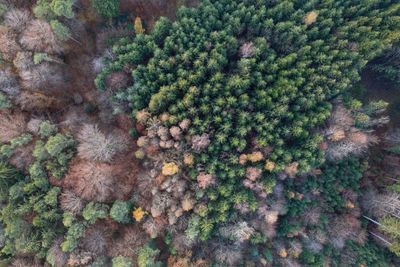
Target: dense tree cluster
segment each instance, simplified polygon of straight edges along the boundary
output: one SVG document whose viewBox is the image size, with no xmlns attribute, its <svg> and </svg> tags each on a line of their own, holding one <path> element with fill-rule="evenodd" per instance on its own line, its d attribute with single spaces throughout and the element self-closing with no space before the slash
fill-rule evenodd
<svg viewBox="0 0 400 267">
<path fill-rule="evenodd" d="M 383 56 L 377 59 L 369 66 L 372 70 L 376 71 L 382 75 L 383 77 L 388 79 L 396 83 L 397 85 L 400 84 L 400 45 L 398 44 L 393 47 L 385 52 Z"/>
<path fill-rule="evenodd" d="M 400 181 L 400 131 L 396 130 L 393 100 L 385 98 L 389 103 L 375 98 L 363 97 L 363 86 L 370 87 L 370 79 L 360 79 L 374 70 L 388 74 L 395 82 L 398 63 L 398 48 L 400 32 L 400 4 L 393 0 L 356 1 L 352 0 L 208 0 L 196 1 L 139 0 L 133 1 L 105 0 L 78 1 L 74 0 L 0 0 L 0 266 L 142 267 L 337 266 L 400 266 Z M 175 20 L 163 18 L 156 20 L 161 13 Z"/>
<path fill-rule="evenodd" d="M 262 174 L 262 180 L 271 179 L 281 172 L 304 173 L 323 162 L 323 153 L 318 149 L 323 137 L 314 130 L 329 118 L 332 107 L 329 101 L 360 79 L 358 73 L 363 66 L 396 39 L 399 27 L 398 14 L 400 6 L 392 1 L 368 2 L 338 1 L 279 1 L 203 1 L 197 9 L 182 8 L 178 13 L 178 19 L 173 23 L 161 18 L 149 35 L 138 34 L 132 42 L 124 38 L 113 50 L 115 57 L 97 78 L 96 83 L 100 89 L 106 88 L 105 79 L 109 73 L 130 68 L 133 74 L 133 85 L 116 93 L 116 99 L 129 102 L 134 114 L 145 107 L 153 114 L 168 113 L 169 119 L 163 124 L 172 125 L 184 119 L 191 118 L 192 122 L 189 131 L 190 136 L 208 134 L 212 137 L 210 145 L 204 150 L 196 153 L 195 166 L 202 166 L 206 172 L 216 176 L 220 186 L 208 190 L 208 199 L 219 203 L 209 205 L 209 214 L 203 223 L 204 229 L 211 229 L 213 224 L 225 221 L 233 204 L 232 195 L 247 196 L 252 193 L 240 184 L 245 172 L 245 167 L 239 165 L 235 153 L 248 151 L 255 147 L 269 150 L 262 157 L 268 160 L 268 168 Z M 195 167 L 192 172 L 195 178 L 197 171 Z"/>
<path fill-rule="evenodd" d="M 4 187 L 1 195 L 3 204 L 0 219 L 4 227 L 4 237 L 5 243 L 2 247 L 1 254 L 7 257 L 20 253 L 32 253 L 41 258 L 45 257 L 55 238 L 64 233 L 65 229 L 61 223 L 63 213 L 58 204 L 58 197 L 62 189 L 49 183 L 49 177 L 61 178 L 68 168 L 68 164 L 73 154 L 75 141 L 69 136 L 57 132 L 57 128 L 45 120 L 40 124 L 39 139 L 34 141 L 34 148 L 32 152 L 33 160 L 28 169 L 28 176 L 21 173 L 6 163 L 2 161 L 1 166 L 1 183 Z M 25 146 L 32 141 L 32 134 L 22 134 L 1 147 L 3 160 L 11 156 L 17 146 Z"/>
</svg>

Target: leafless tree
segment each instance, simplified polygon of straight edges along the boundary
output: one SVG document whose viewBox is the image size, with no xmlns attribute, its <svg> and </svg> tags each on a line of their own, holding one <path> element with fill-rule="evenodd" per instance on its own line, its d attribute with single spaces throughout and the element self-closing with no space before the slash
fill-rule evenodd
<svg viewBox="0 0 400 267">
<path fill-rule="evenodd" d="M 27 26 L 21 35 L 20 42 L 26 49 L 37 52 L 43 52 L 51 54 L 57 54 L 62 53 L 63 49 L 52 30 L 51 26 L 48 22 L 41 20 L 32 20 Z"/>
<path fill-rule="evenodd" d="M 228 226 L 222 227 L 219 230 L 220 234 L 225 238 L 229 239 L 232 238 L 236 241 L 240 243 L 249 240 L 251 236 L 254 232 L 254 229 L 247 224 L 247 222 L 243 221 Z"/>
<path fill-rule="evenodd" d="M 106 78 L 106 86 L 112 90 L 124 89 L 123 88 L 127 87 L 131 79 L 128 74 L 122 71 L 118 71 L 120 72 L 114 72 L 109 74 Z"/>
<path fill-rule="evenodd" d="M 242 58 L 249 58 L 253 56 L 254 52 L 254 47 L 252 42 L 245 42 L 240 48 L 240 54 Z"/>
<path fill-rule="evenodd" d="M 22 91 L 16 98 L 16 102 L 20 107 L 22 110 L 27 111 L 31 111 L 43 110 L 53 108 L 61 105 L 62 104 L 61 100 L 51 96 L 38 92 Z"/>
<path fill-rule="evenodd" d="M 143 223 L 142 227 L 145 232 L 152 238 L 156 238 L 158 236 L 164 231 L 166 225 L 167 224 L 163 222 L 162 217 L 161 219 L 157 218 L 153 219 L 154 218 L 150 217 Z"/>
<path fill-rule="evenodd" d="M 87 124 L 83 126 L 83 127 L 78 136 L 80 143 L 78 147 L 78 155 L 82 158 L 95 161 L 110 162 L 116 154 L 125 150 L 128 142 L 125 137 L 117 133 L 111 134 L 107 136 L 100 131 L 97 125 L 91 125 Z"/>
<path fill-rule="evenodd" d="M 54 240 L 53 243 L 50 248 L 48 253 L 48 257 L 51 258 L 52 262 L 53 263 L 55 267 L 61 267 L 66 266 L 67 260 L 68 258 L 66 253 L 62 251 L 60 246 L 63 241 L 63 237 L 59 237 Z"/>
<path fill-rule="evenodd" d="M 14 66 L 16 67 L 18 71 L 26 70 L 32 67 L 33 65 L 33 56 L 32 52 L 28 52 L 24 51 L 25 52 L 18 52 L 16 55 L 16 56 L 13 61 Z"/>
<path fill-rule="evenodd" d="M 76 215 L 81 213 L 84 207 L 84 201 L 76 194 L 72 191 L 70 190 L 66 190 L 61 194 L 60 199 L 60 204 L 62 209 L 70 212 L 75 215 Z"/>
<path fill-rule="evenodd" d="M 196 151 L 200 151 L 205 149 L 206 148 L 207 148 L 210 143 L 210 139 L 208 134 L 203 134 L 201 135 L 197 135 L 193 136 L 192 141 L 192 148 Z"/>
<path fill-rule="evenodd" d="M 75 165 L 70 168 L 70 171 L 65 179 L 71 181 L 73 184 L 75 192 L 84 199 L 88 201 L 94 201 L 103 202 L 108 201 L 112 195 L 114 191 L 115 186 L 113 177 L 113 168 L 107 164 L 101 163 L 97 164 L 82 162 Z"/>
<path fill-rule="evenodd" d="M 12 74 L 10 70 L 0 70 L 0 91 L 10 96 L 15 96 L 19 94 L 20 92 L 20 90 L 19 85 L 18 85 L 14 75 Z"/>
<path fill-rule="evenodd" d="M 65 81 L 62 68 L 58 65 L 47 62 L 42 63 L 29 69 L 22 70 L 19 74 L 22 81 L 22 86 L 27 89 L 34 90 L 41 90 L 58 89 Z"/>
<path fill-rule="evenodd" d="M 217 262 L 221 264 L 224 264 L 224 266 L 240 266 L 240 264 L 243 258 L 243 251 L 240 246 L 234 245 L 227 245 L 223 243 L 217 245 L 217 246 L 213 251 L 214 257 Z"/>
<path fill-rule="evenodd" d="M 13 30 L 17 32 L 21 32 L 26 26 L 31 19 L 31 16 L 29 11 L 24 9 L 10 9 L 4 16 L 4 24 L 9 27 Z"/>
<path fill-rule="evenodd" d="M 16 56 L 17 52 L 21 51 L 21 49 L 20 45 L 16 42 L 17 35 L 4 26 L 0 26 L 0 51 L 2 54 L 3 59 L 7 61 L 12 61 L 15 56 Z"/>
<path fill-rule="evenodd" d="M 97 229 L 95 228 L 88 231 L 82 240 L 83 247 L 88 251 L 96 255 L 103 255 L 107 248 L 107 238 L 104 229 Z"/>
<path fill-rule="evenodd" d="M 374 216 L 378 218 L 385 217 L 383 216 L 390 215 L 394 216 L 400 219 L 400 194 L 396 192 L 385 192 L 380 194 L 374 191 L 370 191 L 362 196 L 362 207 L 368 212 Z"/>
<path fill-rule="evenodd" d="M 400 144 L 400 129 L 396 129 L 386 134 L 385 139 L 385 141 L 391 145 L 395 145 Z"/>
<path fill-rule="evenodd" d="M 8 142 L 15 137 L 16 137 L 25 132 L 26 128 L 26 120 L 25 116 L 21 113 L 15 113 L 5 110 L 0 110 L 0 140 L 3 142 Z"/>
</svg>

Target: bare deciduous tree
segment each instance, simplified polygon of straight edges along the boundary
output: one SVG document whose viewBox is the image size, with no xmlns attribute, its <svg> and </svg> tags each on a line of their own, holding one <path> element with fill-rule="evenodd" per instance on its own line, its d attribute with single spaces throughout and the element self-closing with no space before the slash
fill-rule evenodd
<svg viewBox="0 0 400 267">
<path fill-rule="evenodd" d="M 13 63 L 15 67 L 19 71 L 26 70 L 32 67 L 33 65 L 33 56 L 32 52 L 28 52 L 24 51 L 25 52 L 19 52 L 17 53 L 15 59 L 14 57 Z"/>
<path fill-rule="evenodd" d="M 24 9 L 10 9 L 4 16 L 4 24 L 9 27 L 13 30 L 19 32 L 20 32 L 26 27 L 27 23 L 31 20 L 31 16 L 29 11 Z"/>
<path fill-rule="evenodd" d="M 15 137 L 16 137 L 25 132 L 26 128 L 26 120 L 25 116 L 21 113 L 13 113 L 9 111 L 5 110 L 0 110 L 0 140 L 3 142 L 8 142 Z"/>
<path fill-rule="evenodd" d="M 52 30 L 51 26 L 48 22 L 41 20 L 32 20 L 27 26 L 21 35 L 20 42 L 26 49 L 37 52 L 43 52 L 51 54 L 57 54 L 62 53 L 63 49 Z"/>
<path fill-rule="evenodd" d="M 21 49 L 20 45 L 16 42 L 17 35 L 9 30 L 7 27 L 1 26 L 0 27 L 0 51 L 2 54 L 2 58 L 7 61 L 12 61 L 16 55 Z"/>
<path fill-rule="evenodd" d="M 96 255 L 101 255 L 106 251 L 107 247 L 107 240 L 106 233 L 103 228 L 102 230 L 94 228 L 87 231 L 85 236 L 82 241 L 83 247 L 88 251 Z"/>
<path fill-rule="evenodd" d="M 55 239 L 49 250 L 47 258 L 50 260 L 52 265 L 56 267 L 61 267 L 66 266 L 68 258 L 67 254 L 64 252 L 62 250 L 60 246 L 63 241 L 63 237 L 58 237 L 60 238 Z"/>
<path fill-rule="evenodd" d="M 39 92 L 34 92 L 24 91 L 16 97 L 16 103 L 20 106 L 22 110 L 29 111 L 34 111 L 47 109 L 56 107 L 61 105 L 62 102 L 58 99 L 55 98 L 51 96 L 49 96 Z"/>
<path fill-rule="evenodd" d="M 65 81 L 61 67 L 58 65 L 52 64 L 45 62 L 33 67 L 28 69 L 23 70 L 19 73 L 22 81 L 22 86 L 28 89 L 33 90 L 39 90 L 58 89 L 59 86 L 63 85 L 64 81 Z"/>
<path fill-rule="evenodd" d="M 102 202 L 109 201 L 115 188 L 113 176 L 113 169 L 110 165 L 102 163 L 96 164 L 84 162 L 72 166 L 68 175 L 64 178 L 71 183 L 75 192 L 84 199 L 88 201 L 95 201 Z"/>
<path fill-rule="evenodd" d="M 78 136 L 80 143 L 78 147 L 78 154 L 79 156 L 88 160 L 107 162 L 110 162 L 116 154 L 121 152 L 125 150 L 128 142 L 126 138 L 118 133 L 111 134 L 107 136 L 100 131 L 97 125 L 88 125 L 84 125 Z"/>
<path fill-rule="evenodd" d="M 60 205 L 62 209 L 70 212 L 75 215 L 80 214 L 82 211 L 84 207 L 84 201 L 77 195 L 72 191 L 71 190 L 67 190 L 61 194 L 60 199 Z"/>
</svg>

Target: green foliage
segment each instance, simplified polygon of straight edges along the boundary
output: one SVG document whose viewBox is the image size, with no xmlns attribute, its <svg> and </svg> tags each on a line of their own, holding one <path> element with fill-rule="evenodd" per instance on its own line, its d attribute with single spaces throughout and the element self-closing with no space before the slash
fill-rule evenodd
<svg viewBox="0 0 400 267">
<path fill-rule="evenodd" d="M 38 132 L 40 137 L 45 138 L 50 136 L 56 133 L 57 131 L 57 126 L 53 124 L 49 121 L 42 121 L 39 127 L 39 132 Z M 45 54 L 43 53 L 36 53 L 35 56 L 38 55 Z"/>
<path fill-rule="evenodd" d="M 66 41 L 71 37 L 71 33 L 69 28 L 59 21 L 57 20 L 52 20 L 50 23 L 51 26 L 53 31 L 57 38 L 61 40 L 62 41 Z"/>
<path fill-rule="evenodd" d="M 101 256 L 97 258 L 92 262 L 92 263 L 87 266 L 88 267 L 104 267 L 108 266 L 107 263 L 108 265 L 108 260 L 106 256 Z"/>
<path fill-rule="evenodd" d="M 104 17 L 109 18 L 115 17 L 118 16 L 119 12 L 119 0 L 91 0 L 92 5 L 96 10 L 98 14 Z"/>
<path fill-rule="evenodd" d="M 133 265 L 133 264 L 130 258 L 122 256 L 117 256 L 112 259 L 112 267 L 132 267 Z"/>
<path fill-rule="evenodd" d="M 51 8 L 54 13 L 58 16 L 63 16 L 68 18 L 72 18 L 74 17 L 74 13 L 72 8 L 75 1 L 76 0 L 52 0 L 51 4 Z"/>
<path fill-rule="evenodd" d="M 33 153 L 34 161 L 27 170 L 29 177 L 25 177 L 5 162 L 0 162 L 0 197 L 4 204 L 1 209 L 0 220 L 5 230 L 5 244 L 1 251 L 1 257 L 8 257 L 18 254 L 33 254 L 40 258 L 46 257 L 48 250 L 56 237 L 62 235 L 66 230 L 62 222 L 63 218 L 63 213 L 59 207 L 58 200 L 61 189 L 50 184 L 48 180 L 48 171 L 52 176 L 61 178 L 68 167 L 68 162 L 72 158 L 75 141 L 69 135 L 56 134 L 57 128 L 49 123 L 45 122 L 40 125 L 39 135 L 43 138 L 36 141 Z M 23 134 L 11 140 L 9 145 L 2 145 L 1 151 L 7 150 L 11 153 L 17 147 L 26 145 L 32 141 L 32 134 Z M 66 242 L 69 249 L 74 246 L 73 237 L 74 233 L 71 229 L 71 233 Z M 75 223 L 75 219 L 71 218 L 69 224 L 72 228 Z"/>
<path fill-rule="evenodd" d="M 32 135 L 27 133 L 25 133 L 23 134 L 12 139 L 11 139 L 9 144 L 5 144 L 1 145 L 0 150 L 0 157 L 2 157 L 4 159 L 11 157 L 13 153 L 14 149 L 15 149 L 18 147 L 23 146 L 31 142 L 32 140 Z"/>
<path fill-rule="evenodd" d="M 373 70 L 381 74 L 382 76 L 398 85 L 400 84 L 400 67 L 399 63 L 400 57 L 400 45 L 398 42 L 396 45 L 389 49 L 385 51 L 385 53 L 380 57 L 373 62 L 369 67 Z"/>
<path fill-rule="evenodd" d="M 23 175 L 17 171 L 14 167 L 3 161 L 0 161 L 0 201 L 3 201 L 7 199 L 8 193 L 9 188 L 17 182 L 23 179 Z"/>
<path fill-rule="evenodd" d="M 2 16 L 8 11 L 8 7 L 7 4 L 3 3 L 0 3 L 0 16 Z"/>
<path fill-rule="evenodd" d="M 324 195 L 324 199 L 326 202 L 326 207 L 328 211 L 340 210 L 345 204 L 341 192 L 345 189 L 352 190 L 355 192 L 359 192 L 359 182 L 362 177 L 363 167 L 359 160 L 354 157 L 349 157 L 339 162 L 331 163 L 325 165 L 321 168 L 322 174 L 316 177 L 309 177 L 304 186 L 304 193 L 317 189 Z"/>
<path fill-rule="evenodd" d="M 26 133 L 14 138 L 10 141 L 11 148 L 14 149 L 20 146 L 23 146 L 31 142 L 32 140 L 32 135 L 27 133 Z"/>
<path fill-rule="evenodd" d="M 75 0 L 38 0 L 33 8 L 33 12 L 37 18 L 43 19 L 46 20 L 51 20 L 57 17 L 57 16 L 61 17 L 72 18 L 74 17 L 73 6 L 73 4 L 77 1 Z"/>
<path fill-rule="evenodd" d="M 70 252 L 74 250 L 78 245 L 79 243 L 79 239 L 83 236 L 85 228 L 83 224 L 79 222 L 75 222 L 69 227 L 67 232 L 61 245 L 61 247 L 62 251 L 66 252 Z"/>
<path fill-rule="evenodd" d="M 7 109 L 12 107 L 12 105 L 8 98 L 7 97 L 4 93 L 0 92 L 0 109 Z"/>
<path fill-rule="evenodd" d="M 198 235 L 199 235 L 200 229 L 200 217 L 195 215 L 194 215 L 190 218 L 189 223 L 187 228 L 185 231 L 186 236 L 191 240 L 195 240 Z"/>
<path fill-rule="evenodd" d="M 76 220 L 75 216 L 70 212 L 64 212 L 63 215 L 62 222 L 65 227 L 71 227 Z"/>
<path fill-rule="evenodd" d="M 110 215 L 112 219 L 120 223 L 128 223 L 132 221 L 131 216 L 132 207 L 132 203 L 126 201 L 122 201 L 118 200 L 114 202 L 112 207 L 110 211 Z"/>
<path fill-rule="evenodd" d="M 47 160 L 44 163 L 47 171 L 49 171 L 53 176 L 57 178 L 61 178 L 67 172 L 68 168 L 68 164 L 73 155 L 75 151 L 75 141 L 72 136 L 58 133 L 49 137 L 47 141 L 44 145 L 46 151 L 45 153 L 42 147 L 42 143 L 39 143 L 39 147 L 35 147 L 35 154 L 33 154 L 38 156 L 37 160 L 41 160 L 46 159 L 46 152 L 49 155 Z"/>
<path fill-rule="evenodd" d="M 47 53 L 35 53 L 33 57 L 33 61 L 35 65 L 42 63 L 43 61 L 47 61 L 48 59 L 49 58 Z"/>
<path fill-rule="evenodd" d="M 384 249 L 379 247 L 374 243 L 370 241 L 362 245 L 356 243 L 352 241 L 349 241 L 344 249 L 356 255 L 354 258 L 354 266 L 362 266 L 360 265 L 369 266 L 373 266 L 386 267 L 391 266 L 388 261 L 390 256 Z"/>
<path fill-rule="evenodd" d="M 400 155 L 400 145 L 396 145 L 385 149 L 386 151 L 396 154 Z"/>
<path fill-rule="evenodd" d="M 195 161 L 201 163 L 207 172 L 216 175 L 220 188 L 207 190 L 206 194 L 210 204 L 206 216 L 200 224 L 200 237 L 204 239 L 209 236 L 214 226 L 227 220 L 234 204 L 231 195 L 239 194 L 254 208 L 255 196 L 239 182 L 243 179 L 245 168 L 230 158 L 221 155 L 242 153 L 252 148 L 251 137 L 256 137 L 258 144 L 263 147 L 269 146 L 273 148 L 268 157 L 277 167 L 265 174 L 267 192 L 271 191 L 276 174 L 290 164 L 296 161 L 300 175 L 323 163 L 324 157 L 318 146 L 322 139 L 315 129 L 322 125 L 330 115 L 331 108 L 330 99 L 342 93 L 361 78 L 358 73 L 366 62 L 379 54 L 393 42 L 399 32 L 398 6 L 389 0 L 376 5 L 374 1 L 299 1 L 295 4 L 289 1 L 277 1 L 205 0 L 196 9 L 182 8 L 178 13 L 176 21 L 172 24 L 164 19 L 157 23 L 153 32 L 147 35 L 138 34 L 133 41 L 123 40 L 113 48 L 115 57 L 95 80 L 96 85 L 100 90 L 105 88 L 107 74 L 133 66 L 132 72 L 135 84 L 118 93 L 119 100 L 129 101 L 133 114 L 147 107 L 153 116 L 167 112 L 179 121 L 190 117 L 193 122 L 189 131 L 190 135 L 211 133 L 211 143 L 206 150 L 197 154 Z M 307 12 L 318 10 L 318 20 L 312 24 L 305 23 L 304 18 Z M 371 121 L 366 113 L 358 119 L 358 123 L 368 125 Z M 329 201 L 332 206 L 339 205 L 336 194 L 331 194 Z M 354 42 L 357 46 L 356 50 L 350 48 Z"/>
<path fill-rule="evenodd" d="M 59 155 L 62 151 L 69 147 L 73 146 L 75 143 L 72 137 L 59 133 L 55 135 L 50 137 L 49 138 L 45 146 L 46 149 L 50 156 L 55 157 Z"/>
<path fill-rule="evenodd" d="M 82 214 L 84 219 L 90 223 L 91 224 L 95 223 L 97 219 L 104 219 L 108 217 L 108 209 L 109 209 L 108 205 L 100 203 L 93 202 L 89 202 L 84 209 Z"/>
<path fill-rule="evenodd" d="M 160 267 L 162 266 L 161 262 L 157 261 L 156 262 L 156 258 L 160 252 L 158 249 L 155 249 L 150 246 L 151 245 L 146 245 L 138 250 L 138 257 L 137 262 L 139 267 Z"/>
<path fill-rule="evenodd" d="M 36 17 L 42 19 L 51 19 L 55 17 L 55 15 L 51 7 L 51 0 L 38 0 L 36 3 L 36 4 L 33 9 L 33 12 Z"/>
<path fill-rule="evenodd" d="M 11 186 L 9 190 L 9 195 L 5 205 L 2 209 L 1 214 L 1 221 L 5 228 L 6 244 L 1 252 L 3 256 L 11 256 L 18 252 L 29 253 L 33 253 L 42 258 L 46 256 L 47 251 L 55 237 L 63 233 L 64 229 L 60 223 L 62 215 L 58 207 L 58 197 L 60 189 L 56 187 L 51 187 L 47 184 L 42 185 L 38 180 L 46 178 L 40 177 L 22 180 Z M 32 216 L 32 224 L 25 220 L 26 216 Z"/>
<path fill-rule="evenodd" d="M 300 255 L 299 259 L 301 263 L 305 264 L 308 266 L 323 266 L 323 259 L 321 254 L 315 254 L 308 250 L 304 250 Z"/>
</svg>

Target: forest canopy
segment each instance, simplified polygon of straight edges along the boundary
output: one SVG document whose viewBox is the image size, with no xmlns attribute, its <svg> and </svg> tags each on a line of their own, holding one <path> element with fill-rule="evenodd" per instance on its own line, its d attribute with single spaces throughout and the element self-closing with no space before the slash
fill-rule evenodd
<svg viewBox="0 0 400 267">
<path fill-rule="evenodd" d="M 138 34 L 133 40 L 125 39 L 113 47 L 114 58 L 96 79 L 96 84 L 101 90 L 106 87 L 105 77 L 111 72 L 131 68 L 134 84 L 116 93 L 116 100 L 126 102 L 133 111 L 133 117 L 142 109 L 147 109 L 152 115 L 169 114 L 169 119 L 163 123 L 168 126 L 185 119 L 192 119 L 189 135 L 211 135 L 211 144 L 196 154 L 196 160 L 206 172 L 217 177 L 219 186 L 209 189 L 209 198 L 226 208 L 217 208 L 211 203 L 206 223 L 213 225 L 226 220 L 233 202 L 232 195 L 246 195 L 246 201 L 250 201 L 249 192 L 241 183 L 246 164 L 239 164 L 237 153 L 245 153 L 257 147 L 269 152 L 253 163 L 261 166 L 263 162 L 269 166 L 263 170 L 261 182 L 265 185 L 271 179 L 275 179 L 280 172 L 295 169 L 295 173 L 305 173 L 324 162 L 324 155 L 319 145 L 324 139 L 316 129 L 322 126 L 329 117 L 332 109 L 331 100 L 348 89 L 360 79 L 359 73 L 366 63 L 399 38 L 399 5 L 390 1 L 232 1 L 204 1 L 195 9 L 185 8 L 179 9 L 177 20 L 172 23 L 164 19 L 159 20 L 150 35 Z M 192 177 L 196 177 L 196 170 L 192 170 Z M 207 232 L 213 227 L 206 227 Z"/>
<path fill-rule="evenodd" d="M 398 90 L 400 75 L 400 3 L 394 0 L 106 0 L 0 0 L 0 266 L 105 267 L 235 267 L 325 266 L 384 267 L 400 266 L 400 97 Z"/>
</svg>

